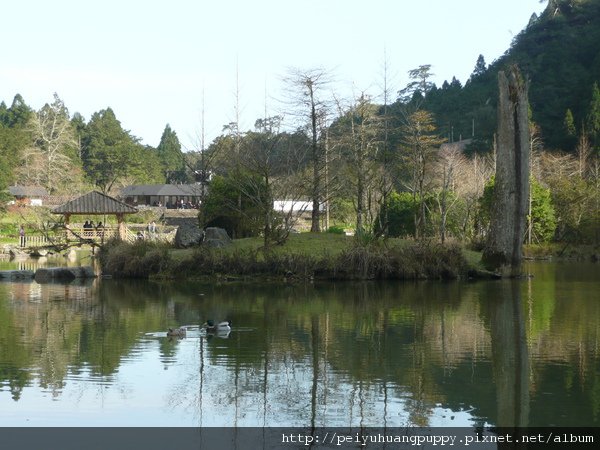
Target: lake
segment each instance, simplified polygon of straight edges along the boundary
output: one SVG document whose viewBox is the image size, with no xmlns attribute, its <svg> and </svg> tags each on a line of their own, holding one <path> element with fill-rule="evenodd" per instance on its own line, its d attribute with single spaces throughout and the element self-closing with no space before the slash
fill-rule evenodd
<svg viewBox="0 0 600 450">
<path fill-rule="evenodd" d="M 525 270 L 533 276 L 519 281 L 322 283 L 312 285 L 160 283 L 146 281 L 101 279 L 75 284 L 0 283 L 0 421 L 3 426 L 340 426 L 462 426 L 485 425 L 512 426 L 600 426 L 600 265 L 580 263 L 528 263 Z M 197 327 L 207 319 L 233 321 L 230 335 L 208 335 Z M 184 339 L 166 337 L 167 327 L 188 326 Z M 3 262 L 0 269 L 15 268 L 14 263 Z"/>
</svg>

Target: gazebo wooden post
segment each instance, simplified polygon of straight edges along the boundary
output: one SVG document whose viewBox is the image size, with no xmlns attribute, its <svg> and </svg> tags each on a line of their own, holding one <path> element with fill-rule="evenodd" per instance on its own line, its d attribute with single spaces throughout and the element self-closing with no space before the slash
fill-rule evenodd
<svg viewBox="0 0 600 450">
<path fill-rule="evenodd" d="M 117 213 L 116 216 L 118 224 L 118 233 L 119 239 L 124 240 L 126 240 L 126 230 L 124 220 L 124 215 L 121 213 Z"/>
<path fill-rule="evenodd" d="M 70 235 L 69 227 L 70 221 L 70 214 L 66 213 L 64 215 L 65 235 L 65 243 L 69 243 L 68 242 L 71 236 Z"/>
</svg>

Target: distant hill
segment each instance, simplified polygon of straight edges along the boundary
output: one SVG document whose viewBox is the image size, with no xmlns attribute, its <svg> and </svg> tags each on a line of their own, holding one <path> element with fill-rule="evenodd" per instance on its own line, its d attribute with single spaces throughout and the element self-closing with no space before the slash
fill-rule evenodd
<svg viewBox="0 0 600 450">
<path fill-rule="evenodd" d="M 540 126 L 543 141 L 546 148 L 572 150 L 575 141 L 566 139 L 564 123 L 566 111 L 570 108 L 578 133 L 589 109 L 594 81 L 600 84 L 600 0 L 550 0 L 546 9 L 539 17 L 534 14 L 526 28 L 515 37 L 511 46 L 504 55 L 487 67 L 478 66 L 464 86 L 456 80 L 433 89 L 427 94 L 425 107 L 435 113 L 440 132 L 451 139 L 472 138 L 473 130 L 476 141 L 484 148 L 489 145 L 496 127 L 497 73 L 516 63 L 530 80 L 530 102 L 534 121 Z"/>
</svg>

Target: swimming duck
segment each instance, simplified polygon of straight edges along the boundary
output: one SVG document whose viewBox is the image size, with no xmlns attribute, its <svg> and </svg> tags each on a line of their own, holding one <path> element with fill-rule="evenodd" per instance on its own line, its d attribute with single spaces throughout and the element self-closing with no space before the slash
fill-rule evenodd
<svg viewBox="0 0 600 450">
<path fill-rule="evenodd" d="M 169 328 L 167 332 L 167 336 L 172 337 L 184 337 L 186 334 L 186 329 L 182 327 L 180 328 Z"/>
<path fill-rule="evenodd" d="M 215 332 L 223 333 L 227 333 L 231 331 L 231 320 L 225 321 L 220 322 L 215 325 L 214 321 L 209 319 L 201 326 L 209 333 L 217 333 Z"/>
</svg>

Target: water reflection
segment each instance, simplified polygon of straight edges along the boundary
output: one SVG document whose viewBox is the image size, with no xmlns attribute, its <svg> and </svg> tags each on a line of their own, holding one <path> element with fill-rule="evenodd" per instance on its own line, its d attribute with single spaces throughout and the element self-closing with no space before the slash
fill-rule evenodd
<svg viewBox="0 0 600 450">
<path fill-rule="evenodd" d="M 493 373 L 496 387 L 497 425 L 501 427 L 527 427 L 529 419 L 529 357 L 526 342 L 524 317 L 521 299 L 521 280 L 509 280 L 502 282 L 488 285 L 489 301 L 486 306 L 490 333 Z"/>
<path fill-rule="evenodd" d="M 207 425 L 398 426 L 411 425 L 454 426 L 486 423 L 505 426 L 598 425 L 600 407 L 598 338 L 600 329 L 598 266 L 579 266 L 569 278 L 569 266 L 531 265 L 537 277 L 525 280 L 466 283 L 376 283 L 307 286 L 207 285 L 192 283 L 159 284 L 140 281 L 97 280 L 81 285 L 40 285 L 34 283 L 0 283 L 0 403 L 11 403 L 10 416 L 0 408 L 3 424 L 59 425 Z M 230 336 L 209 336 L 195 327 L 182 339 L 167 339 L 167 327 L 199 325 L 208 319 L 233 321 Z"/>
</svg>

